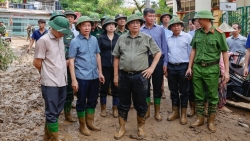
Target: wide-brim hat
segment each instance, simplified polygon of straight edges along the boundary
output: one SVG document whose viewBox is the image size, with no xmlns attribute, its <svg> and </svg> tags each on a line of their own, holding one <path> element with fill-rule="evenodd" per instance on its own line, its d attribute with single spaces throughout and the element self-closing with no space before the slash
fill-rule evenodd
<svg viewBox="0 0 250 141">
<path fill-rule="evenodd" d="M 60 16 L 58 16 L 56 17 L 48 23 L 51 28 L 55 30 L 64 34 L 69 34 L 71 33 L 70 26 L 68 19 L 65 19 L 67 18 Z"/>
<path fill-rule="evenodd" d="M 108 18 L 104 20 L 104 24 L 102 25 L 102 29 L 105 30 L 106 30 L 106 26 L 111 23 L 114 23 L 116 28 L 117 24 L 115 20 L 111 18 Z"/>
<path fill-rule="evenodd" d="M 160 18 L 161 23 L 162 22 L 162 18 L 167 15 L 170 17 L 171 20 L 173 16 L 170 14 L 166 12 L 162 14 Z"/>
<path fill-rule="evenodd" d="M 70 10 L 66 10 L 64 13 L 64 15 L 73 15 L 74 17 L 74 21 L 77 17 L 77 15 L 73 12 L 75 11 Z"/>
<path fill-rule="evenodd" d="M 86 16 L 81 16 L 78 20 L 76 26 L 76 30 L 79 31 L 81 30 L 78 28 L 78 26 L 79 24 L 85 22 L 90 22 L 93 27 L 93 25 L 94 23 L 90 17 Z"/>
<path fill-rule="evenodd" d="M 215 20 L 215 19 L 210 11 L 206 10 L 202 10 L 200 11 L 199 11 L 195 14 L 194 19 L 206 19 Z"/>
<path fill-rule="evenodd" d="M 128 24 L 133 21 L 138 20 L 140 21 L 142 27 L 144 21 L 142 17 L 141 17 L 136 14 L 131 14 L 133 15 L 128 16 L 127 21 L 125 25 L 125 28 L 128 29 Z"/>
<path fill-rule="evenodd" d="M 99 14 L 95 13 L 92 14 L 88 17 L 91 18 L 93 22 L 100 22 L 101 21 L 100 18 Z"/>
<path fill-rule="evenodd" d="M 126 16 L 122 14 L 117 14 L 115 17 L 115 21 L 116 21 L 121 18 L 123 18 L 127 19 L 127 16 Z"/>
<path fill-rule="evenodd" d="M 50 19 L 48 20 L 50 21 L 54 19 L 54 18 L 58 16 L 67 17 L 60 11 L 57 11 L 53 12 Z"/>
<path fill-rule="evenodd" d="M 178 17 L 175 17 L 171 19 L 168 26 L 168 29 L 171 30 L 171 26 L 175 24 L 181 24 L 183 27 L 184 23 L 184 22 L 179 19 Z"/>
</svg>

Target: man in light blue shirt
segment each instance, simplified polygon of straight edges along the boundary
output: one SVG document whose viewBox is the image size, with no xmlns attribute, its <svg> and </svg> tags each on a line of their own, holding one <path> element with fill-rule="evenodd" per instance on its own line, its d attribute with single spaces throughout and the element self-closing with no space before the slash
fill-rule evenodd
<svg viewBox="0 0 250 141">
<path fill-rule="evenodd" d="M 241 25 L 237 23 L 234 23 L 232 26 L 233 30 L 234 29 L 236 30 L 232 32 L 232 36 L 228 37 L 226 40 L 229 47 L 229 52 L 233 53 L 238 51 L 245 52 L 246 52 L 246 44 L 247 38 L 242 36 L 241 34 L 240 36 L 241 29 Z"/>
<path fill-rule="evenodd" d="M 188 68 L 189 58 L 191 50 L 191 46 L 190 45 L 192 38 L 189 34 L 182 31 L 183 23 L 184 22 L 180 21 L 177 17 L 174 17 L 174 18 L 170 20 L 170 25 L 169 23 L 168 29 L 172 29 L 173 35 L 167 38 L 168 49 L 167 58 L 168 56 L 167 68 L 166 77 L 168 77 L 168 83 L 169 89 L 171 93 L 172 107 L 172 113 L 167 119 L 168 121 L 172 121 L 181 117 L 180 121 L 180 123 L 183 125 L 188 123 L 186 116 L 188 100 L 188 76 L 186 77 L 185 75 Z M 181 106 L 181 116 L 179 111 L 180 107 L 178 106 Z"/>
<path fill-rule="evenodd" d="M 168 13 L 163 13 L 160 18 L 161 24 L 162 22 L 162 26 L 164 29 L 166 38 L 170 36 L 172 36 L 173 32 L 172 31 L 168 29 L 169 22 L 172 18 L 172 15 Z"/>
<path fill-rule="evenodd" d="M 192 19 L 189 19 L 188 23 L 189 29 L 188 34 L 189 34 L 193 37 L 195 33 L 195 27 L 193 23 L 192 24 Z"/>
</svg>

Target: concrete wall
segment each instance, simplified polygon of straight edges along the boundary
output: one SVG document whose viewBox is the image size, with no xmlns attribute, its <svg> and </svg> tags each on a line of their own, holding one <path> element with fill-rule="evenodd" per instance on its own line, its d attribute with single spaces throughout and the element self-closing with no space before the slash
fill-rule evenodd
<svg viewBox="0 0 250 141">
<path fill-rule="evenodd" d="M 210 12 L 211 8 L 211 0 L 195 0 L 195 10 L 196 12 L 202 10 L 209 10 Z"/>
</svg>

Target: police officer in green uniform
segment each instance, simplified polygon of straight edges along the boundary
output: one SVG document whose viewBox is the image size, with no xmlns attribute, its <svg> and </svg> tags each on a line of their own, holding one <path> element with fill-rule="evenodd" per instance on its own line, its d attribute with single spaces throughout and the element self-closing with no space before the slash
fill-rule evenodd
<svg viewBox="0 0 250 141">
<path fill-rule="evenodd" d="M 94 23 L 94 24 L 91 30 L 90 34 L 93 36 L 95 36 L 98 40 L 99 35 L 103 32 L 102 28 L 97 25 L 101 22 L 99 15 L 96 13 L 94 13 L 89 16 L 92 20 Z"/>
<path fill-rule="evenodd" d="M 197 120 L 189 126 L 194 127 L 200 126 L 204 124 L 204 114 L 205 88 L 207 92 L 207 99 L 209 104 L 208 109 L 208 118 L 207 125 L 208 129 L 212 132 L 216 132 L 215 122 L 214 124 L 218 100 L 218 86 L 220 71 L 219 61 L 220 59 L 220 54 L 222 53 L 225 66 L 225 72 L 223 77 L 224 83 L 227 83 L 229 79 L 229 61 L 227 52 L 228 48 L 226 41 L 225 34 L 219 29 L 212 26 L 211 20 L 215 20 L 211 12 L 206 10 L 201 10 L 203 11 L 198 11 L 194 18 L 198 20 L 202 28 L 197 30 L 192 40 L 191 44 L 192 48 L 189 65 L 186 75 L 190 74 L 190 76 L 192 75 L 194 91 L 196 104 L 196 108 Z"/>
<path fill-rule="evenodd" d="M 115 17 L 115 21 L 117 22 L 117 26 L 115 32 L 117 34 L 120 36 L 121 35 L 128 32 L 128 31 L 125 27 L 126 22 L 127 18 L 125 15 L 121 14 L 117 14 Z"/>
<path fill-rule="evenodd" d="M 1 36 L 3 36 L 4 37 L 6 33 L 6 27 L 3 22 L 0 22 L 0 32 Z"/>
</svg>

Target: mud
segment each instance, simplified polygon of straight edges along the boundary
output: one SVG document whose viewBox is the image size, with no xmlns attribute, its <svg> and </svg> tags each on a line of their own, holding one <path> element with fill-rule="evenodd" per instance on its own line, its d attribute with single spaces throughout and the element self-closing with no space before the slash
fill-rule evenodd
<svg viewBox="0 0 250 141">
<path fill-rule="evenodd" d="M 43 139 L 45 118 L 44 113 L 44 102 L 41 95 L 40 85 L 38 82 L 39 75 L 36 69 L 32 65 L 33 51 L 27 54 L 25 48 L 29 44 L 24 39 L 18 38 L 14 38 L 12 42 L 12 47 L 17 55 L 19 57 L 6 72 L 0 71 L 0 141 L 39 141 Z M 137 130 L 136 111 L 133 109 L 130 110 L 128 120 L 126 124 L 126 128 L 127 132 L 121 141 L 137 140 L 148 141 L 218 141 L 248 141 L 250 137 L 249 128 L 250 118 L 250 114 L 249 110 L 229 106 L 233 113 L 229 113 L 217 112 L 216 122 L 217 126 L 217 133 L 210 133 L 205 125 L 197 128 L 189 128 L 189 124 L 195 120 L 196 117 L 188 118 L 189 123 L 186 125 L 181 125 L 178 120 L 172 121 L 170 122 L 166 120 L 168 115 L 171 113 L 171 102 L 166 80 L 165 82 L 165 91 L 167 95 L 166 99 L 163 99 L 161 105 L 161 114 L 163 118 L 162 122 L 158 122 L 153 118 L 154 112 L 152 105 L 150 118 L 146 120 L 146 130 L 147 136 L 144 138 L 140 138 L 136 136 Z M 111 100 L 112 102 L 112 97 L 108 95 L 107 112 L 107 117 L 100 117 L 100 104 L 97 105 L 95 123 L 103 129 L 99 132 L 92 131 L 90 136 L 84 136 L 79 131 L 79 123 L 75 122 L 71 123 L 64 120 L 63 111 L 59 118 L 59 132 L 60 140 L 67 141 L 114 141 L 114 133 L 119 129 L 118 118 L 113 118 Z M 77 118 L 75 109 L 73 109 L 72 114 L 75 119 Z"/>
</svg>

